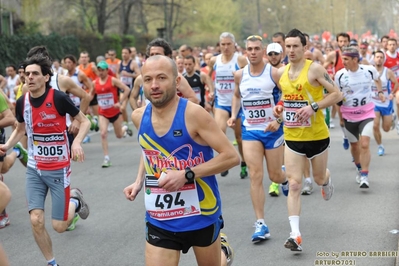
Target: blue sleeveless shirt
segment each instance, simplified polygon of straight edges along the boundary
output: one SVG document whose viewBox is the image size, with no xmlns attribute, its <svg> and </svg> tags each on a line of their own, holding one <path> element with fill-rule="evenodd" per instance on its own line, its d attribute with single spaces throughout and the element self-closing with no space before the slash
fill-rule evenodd
<svg viewBox="0 0 399 266">
<path fill-rule="evenodd" d="M 156 179 L 152 177 L 156 173 L 160 173 L 166 170 L 181 170 L 201 164 L 210 160 L 214 157 L 212 148 L 208 146 L 204 146 L 197 143 L 192 139 L 187 130 L 185 123 L 185 112 L 188 100 L 180 97 L 174 120 L 169 130 L 165 135 L 161 136 L 156 135 L 151 121 L 152 111 L 152 103 L 147 105 L 142 118 L 138 134 L 138 140 L 142 149 L 146 173 L 145 186 L 145 198 L 151 194 L 151 190 L 147 186 L 157 187 L 157 183 Z M 181 232 L 202 229 L 216 222 L 221 214 L 221 201 L 217 181 L 215 175 L 195 179 L 200 209 L 200 214 L 195 216 L 173 218 L 162 220 L 150 215 L 147 209 L 146 216 L 147 221 L 154 225 L 163 229 L 175 232 Z"/>
</svg>

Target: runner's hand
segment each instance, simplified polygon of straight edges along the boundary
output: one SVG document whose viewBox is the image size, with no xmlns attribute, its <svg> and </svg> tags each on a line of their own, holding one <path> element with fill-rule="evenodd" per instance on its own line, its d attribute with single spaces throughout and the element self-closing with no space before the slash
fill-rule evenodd
<svg viewBox="0 0 399 266">
<path fill-rule="evenodd" d="M 227 122 L 227 125 L 230 127 L 234 127 L 235 126 L 236 118 L 232 118 L 234 117 L 230 118 L 229 118 Z"/>
<path fill-rule="evenodd" d="M 268 132 L 268 131 L 272 132 L 276 132 L 279 129 L 280 125 L 275 119 L 274 121 L 270 122 L 264 131 L 264 132 Z"/>
<path fill-rule="evenodd" d="M 71 149 L 71 156 L 72 160 L 79 162 L 83 162 L 85 158 L 84 153 L 82 146 L 78 143 L 74 141 L 72 144 Z"/>
<path fill-rule="evenodd" d="M 386 98 L 384 94 L 382 93 L 378 93 L 379 99 L 383 102 L 387 101 L 386 100 Z"/>
<path fill-rule="evenodd" d="M 274 106 L 273 110 L 273 114 L 276 118 L 280 117 L 282 112 L 283 112 L 283 106 L 279 105 L 275 105 L 277 106 Z"/>
<path fill-rule="evenodd" d="M 79 121 L 78 121 L 75 119 L 74 119 L 71 124 L 68 128 L 68 132 L 72 134 L 77 134 L 79 130 L 80 125 Z"/>
<path fill-rule="evenodd" d="M 312 115 L 315 113 L 311 106 L 309 105 L 304 107 L 303 107 L 299 109 L 296 113 L 295 118 L 298 122 L 303 123 L 305 123 L 310 117 Z"/>
<path fill-rule="evenodd" d="M 185 171 L 183 170 L 178 171 L 174 170 L 168 170 L 165 172 L 166 176 L 162 178 L 159 179 L 158 182 L 159 187 L 171 192 L 176 191 L 182 187 L 183 187 L 187 180 L 185 177 Z"/>
<path fill-rule="evenodd" d="M 8 148 L 4 143 L 4 145 L 0 145 L 0 156 L 4 156 L 7 152 Z"/>
<path fill-rule="evenodd" d="M 134 201 L 136 197 L 140 191 L 142 186 L 138 185 L 135 181 L 134 183 L 130 185 L 125 188 L 124 188 L 123 192 L 127 200 Z"/>
</svg>

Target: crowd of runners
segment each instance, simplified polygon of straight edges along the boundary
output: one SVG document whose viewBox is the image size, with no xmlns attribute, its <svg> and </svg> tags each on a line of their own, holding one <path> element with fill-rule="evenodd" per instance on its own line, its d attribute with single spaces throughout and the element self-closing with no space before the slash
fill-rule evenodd
<svg viewBox="0 0 399 266">
<path fill-rule="evenodd" d="M 124 189 L 125 198 L 133 201 L 144 186 L 149 193 L 145 193 L 146 219 L 146 265 L 178 265 L 180 252 L 186 253 L 193 246 L 198 265 L 232 265 L 234 252 L 222 230 L 224 226 L 216 175 L 227 176 L 231 168 L 240 163 L 240 179 L 250 178 L 250 194 L 255 216 L 255 229 L 250 241 L 257 243 L 270 237 L 270 230 L 266 223 L 264 209 L 267 193 L 263 190 L 264 160 L 271 183 L 268 194 L 275 197 L 282 193 L 287 199 L 290 233 L 283 246 L 292 251 L 302 251 L 302 236 L 299 229 L 301 195 L 310 195 L 319 185 L 322 198 L 327 201 L 333 196 L 332 172 L 327 168 L 330 128 L 342 128 L 343 149 L 351 153 L 355 167 L 354 179 L 362 190 L 372 187 L 372 172 L 369 180 L 369 165 L 373 155 L 384 156 L 383 133 L 395 129 L 399 132 L 396 109 L 399 104 L 399 57 L 397 40 L 386 35 L 376 42 L 351 39 L 347 33 L 338 33 L 333 41 L 314 41 L 296 28 L 287 33 L 276 32 L 269 44 L 259 35 L 250 35 L 245 40 L 245 47 L 241 48 L 232 32 L 221 33 L 216 45 L 202 48 L 185 44 L 176 49 L 163 39 L 157 38 L 151 41 L 143 53 L 138 53 L 135 47 L 126 47 L 119 51 L 112 49 L 92 60 L 87 51 L 82 51 L 78 57 L 67 55 L 59 59 L 51 58 L 45 46 L 31 47 L 25 61 L 7 65 L 5 77 L 0 76 L 0 210 L 0 230 L 11 223 L 6 210 L 11 194 L 3 177 L 18 158 L 26 169 L 26 194 L 34 238 L 49 266 L 59 265 L 54 257 L 50 237 L 44 225 L 44 204 L 48 189 L 52 197 L 52 226 L 58 233 L 74 230 L 78 220 L 88 218 L 90 209 L 79 188 L 70 188 L 71 160 L 84 162 L 84 145 L 90 145 L 89 131 L 99 131 L 104 159 L 99 167 L 112 167 L 107 138 L 112 130 L 117 138 L 133 136 L 135 125 L 138 142 L 143 151 L 136 180 Z M 225 136 L 228 126 L 234 130 L 235 139 L 232 144 Z M 369 151 L 373 135 L 378 147 L 378 151 Z M 0 265 L 7 265 L 7 255 L 0 253 Z M 5 127 L 13 128 L 10 136 L 5 135 Z"/>
</svg>

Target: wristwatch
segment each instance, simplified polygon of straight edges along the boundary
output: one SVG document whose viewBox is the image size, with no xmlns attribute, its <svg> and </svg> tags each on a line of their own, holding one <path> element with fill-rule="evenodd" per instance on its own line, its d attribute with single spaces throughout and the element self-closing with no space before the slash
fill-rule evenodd
<svg viewBox="0 0 399 266">
<path fill-rule="evenodd" d="M 193 182 L 195 178 L 195 174 L 188 166 L 185 170 L 185 178 L 186 178 L 188 182 Z"/>
<path fill-rule="evenodd" d="M 316 102 L 312 102 L 314 103 L 311 103 L 311 107 L 315 113 L 316 111 L 317 113 L 318 108 L 319 110 L 319 106 Z"/>
<path fill-rule="evenodd" d="M 282 124 L 283 121 L 280 117 L 276 119 L 276 120 L 278 124 Z"/>
</svg>

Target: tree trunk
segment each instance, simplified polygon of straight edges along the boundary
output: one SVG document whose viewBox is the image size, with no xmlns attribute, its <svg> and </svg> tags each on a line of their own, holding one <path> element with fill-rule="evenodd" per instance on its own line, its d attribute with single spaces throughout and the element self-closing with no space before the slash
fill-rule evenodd
<svg viewBox="0 0 399 266">
<path fill-rule="evenodd" d="M 97 11 L 97 24 L 98 32 L 102 35 L 104 35 L 106 25 L 107 15 L 106 17 L 107 0 L 100 0 L 99 5 L 96 7 Z"/>
<path fill-rule="evenodd" d="M 136 1 L 134 0 L 126 0 L 122 2 L 120 9 L 120 32 L 122 35 L 126 35 L 129 33 L 130 23 L 130 16 L 131 10 L 134 4 L 136 4 Z"/>
</svg>

